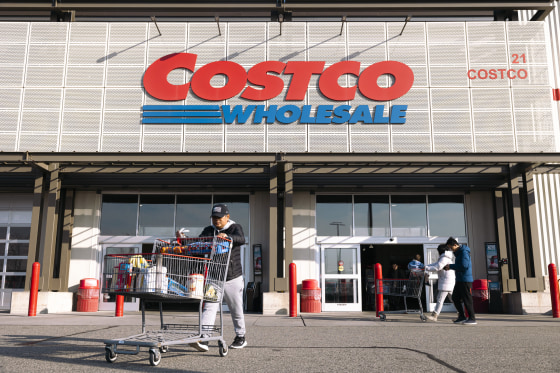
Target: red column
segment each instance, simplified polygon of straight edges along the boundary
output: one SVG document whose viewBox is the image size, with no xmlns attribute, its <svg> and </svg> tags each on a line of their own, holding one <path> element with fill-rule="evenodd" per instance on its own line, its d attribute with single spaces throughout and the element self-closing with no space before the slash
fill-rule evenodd
<svg viewBox="0 0 560 373">
<path fill-rule="evenodd" d="M 290 263 L 289 268 L 289 309 L 290 317 L 297 317 L 297 284 L 296 263 Z"/>
<path fill-rule="evenodd" d="M 124 301 L 124 296 L 122 295 L 117 295 L 116 298 L 116 304 L 115 313 L 115 317 L 123 317 Z"/>
<path fill-rule="evenodd" d="M 560 303 L 559 286 L 557 276 L 557 270 L 555 264 L 551 263 L 548 267 L 550 287 L 551 301 L 553 318 L 560 318 Z"/>
<path fill-rule="evenodd" d="M 379 312 L 383 312 L 384 311 L 383 300 L 383 295 L 382 274 L 382 267 L 380 263 L 376 263 L 374 269 L 375 267 L 375 275 L 376 297 L 376 316 L 379 317 Z"/>
<path fill-rule="evenodd" d="M 29 305 L 28 312 L 28 316 L 36 316 L 39 281 L 40 271 L 40 262 L 34 262 L 32 266 L 32 272 L 30 288 Z"/>
</svg>

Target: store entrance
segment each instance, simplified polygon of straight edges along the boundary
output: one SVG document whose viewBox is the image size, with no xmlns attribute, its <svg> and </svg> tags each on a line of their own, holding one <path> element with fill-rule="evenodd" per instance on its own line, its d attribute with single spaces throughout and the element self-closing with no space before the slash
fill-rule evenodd
<svg viewBox="0 0 560 373">
<path fill-rule="evenodd" d="M 408 275 L 408 264 L 416 254 L 420 254 L 422 263 L 424 263 L 424 250 L 422 244 L 367 244 L 361 246 L 361 260 L 362 296 L 362 310 L 375 310 L 375 291 L 373 286 L 374 282 L 374 267 L 376 263 L 380 263 L 382 267 L 382 271 L 383 277 L 388 276 L 394 262 Z"/>
</svg>

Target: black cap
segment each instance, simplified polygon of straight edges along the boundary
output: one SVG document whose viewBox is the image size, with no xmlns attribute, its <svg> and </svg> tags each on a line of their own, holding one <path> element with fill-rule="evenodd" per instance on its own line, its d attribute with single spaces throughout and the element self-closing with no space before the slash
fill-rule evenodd
<svg viewBox="0 0 560 373">
<path fill-rule="evenodd" d="M 222 217 L 229 214 L 229 210 L 227 206 L 228 205 L 217 203 L 219 204 L 214 204 L 211 215 L 213 217 Z"/>
</svg>

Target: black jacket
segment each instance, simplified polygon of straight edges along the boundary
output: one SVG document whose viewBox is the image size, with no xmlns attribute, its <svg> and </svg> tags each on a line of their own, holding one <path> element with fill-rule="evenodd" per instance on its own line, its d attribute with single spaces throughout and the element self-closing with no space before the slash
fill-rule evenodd
<svg viewBox="0 0 560 373">
<path fill-rule="evenodd" d="M 225 233 L 232 242 L 232 246 L 226 281 L 234 279 L 242 275 L 241 250 L 241 245 L 245 244 L 245 237 L 241 225 L 230 221 L 233 224 L 226 224 L 226 228 L 219 230 L 212 225 L 205 227 L 199 237 L 211 237 L 215 236 L 219 233 Z"/>
</svg>

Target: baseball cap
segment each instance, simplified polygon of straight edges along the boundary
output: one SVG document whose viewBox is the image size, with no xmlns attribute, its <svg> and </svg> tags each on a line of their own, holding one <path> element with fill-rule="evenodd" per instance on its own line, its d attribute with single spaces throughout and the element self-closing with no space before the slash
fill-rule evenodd
<svg viewBox="0 0 560 373">
<path fill-rule="evenodd" d="M 213 217 L 222 217 L 229 214 L 229 210 L 226 204 L 214 204 L 211 215 Z"/>
</svg>

